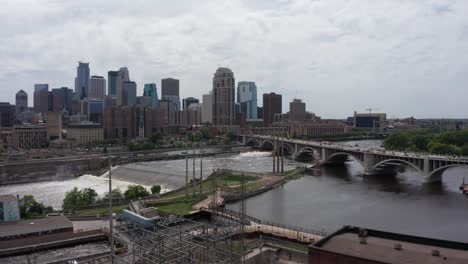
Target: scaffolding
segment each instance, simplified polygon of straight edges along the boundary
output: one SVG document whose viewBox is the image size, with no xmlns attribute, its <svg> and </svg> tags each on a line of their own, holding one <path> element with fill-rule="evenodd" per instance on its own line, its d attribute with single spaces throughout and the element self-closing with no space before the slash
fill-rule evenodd
<svg viewBox="0 0 468 264">
<path fill-rule="evenodd" d="M 239 250 L 238 245 L 235 240 L 235 236 L 239 234 L 239 224 L 232 221 L 221 221 L 214 224 L 208 224 L 202 223 L 176 216 L 170 216 L 162 219 L 151 229 L 147 229 L 135 226 L 133 223 L 122 220 L 113 239 L 124 246 L 124 250 L 116 250 L 113 263 L 138 264 L 181 263 L 241 263 L 242 257 L 242 250 Z"/>
</svg>

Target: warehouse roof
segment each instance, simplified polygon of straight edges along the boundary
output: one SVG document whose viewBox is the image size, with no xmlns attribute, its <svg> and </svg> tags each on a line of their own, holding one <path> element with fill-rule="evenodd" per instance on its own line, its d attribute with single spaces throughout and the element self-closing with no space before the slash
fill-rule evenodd
<svg viewBox="0 0 468 264">
<path fill-rule="evenodd" d="M 73 230 L 73 223 L 64 216 L 51 216 L 49 217 L 31 220 L 26 220 L 0 223 L 0 238 L 6 237 L 19 236 L 29 235 L 37 233 L 42 233 L 64 229 L 69 229 Z"/>
</svg>

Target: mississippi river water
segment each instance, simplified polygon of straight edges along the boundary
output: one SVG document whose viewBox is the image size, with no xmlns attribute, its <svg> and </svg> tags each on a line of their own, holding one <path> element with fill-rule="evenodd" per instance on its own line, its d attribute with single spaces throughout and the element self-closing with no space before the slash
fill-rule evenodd
<svg viewBox="0 0 468 264">
<path fill-rule="evenodd" d="M 326 167 L 318 168 L 312 173 L 299 179 L 291 181 L 281 187 L 247 199 L 247 213 L 261 219 L 331 232 L 345 225 L 351 225 L 436 238 L 468 242 L 468 196 L 462 195 L 458 189 L 464 175 L 468 176 L 468 169 L 453 168 L 444 172 L 442 184 L 427 184 L 420 174 L 409 169 L 393 177 L 385 176 L 362 176 L 362 167 L 358 162 L 350 161 L 343 167 Z M 130 184 L 135 183 L 146 185 L 161 184 L 167 190 L 183 186 L 185 182 L 185 160 L 134 163 L 122 166 L 114 170 L 115 184 L 123 190 Z M 65 192 L 76 186 L 80 188 L 87 187 L 95 188 L 101 196 L 106 191 L 108 182 L 106 176 L 101 177 L 86 175 L 70 181 L 35 183 L 19 185 L 0 186 L 0 194 L 32 194 L 45 204 L 60 208 Z M 248 152 L 235 155 L 211 157 L 203 159 L 204 178 L 215 168 L 228 168 L 236 170 L 263 172 L 271 171 L 272 165 L 270 153 Z M 379 146 L 381 141 L 359 141 L 345 143 L 371 146 Z M 286 170 L 300 164 L 287 159 Z M 228 208 L 238 210 L 240 204 L 228 204 Z M 199 177 L 199 162 L 197 158 L 195 175 Z M 190 177 L 192 177 L 192 160 L 189 161 Z"/>
</svg>

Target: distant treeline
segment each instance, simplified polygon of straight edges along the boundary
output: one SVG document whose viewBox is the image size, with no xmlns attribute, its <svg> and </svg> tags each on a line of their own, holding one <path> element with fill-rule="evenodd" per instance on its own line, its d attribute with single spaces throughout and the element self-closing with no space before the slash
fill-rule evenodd
<svg viewBox="0 0 468 264">
<path fill-rule="evenodd" d="M 403 131 L 392 134 L 384 140 L 384 148 L 391 150 L 397 150 L 419 152 L 427 152 L 435 154 L 447 154 L 468 156 L 468 130 L 456 131 L 450 131 L 437 134 L 428 130 L 415 130 L 413 131 Z"/>
</svg>

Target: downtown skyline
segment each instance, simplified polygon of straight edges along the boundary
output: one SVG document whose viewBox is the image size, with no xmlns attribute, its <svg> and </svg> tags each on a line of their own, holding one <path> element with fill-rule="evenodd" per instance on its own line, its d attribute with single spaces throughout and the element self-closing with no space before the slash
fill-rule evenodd
<svg viewBox="0 0 468 264">
<path fill-rule="evenodd" d="M 468 96 L 466 85 L 468 81 L 467 53 L 468 20 L 464 15 L 468 10 L 468 3 L 448 1 L 394 3 L 390 1 L 376 4 L 359 1 L 288 1 L 215 2 L 202 0 L 196 7 L 183 1 L 176 5 L 123 3 L 113 6 L 101 3 L 84 4 L 38 2 L 26 3 L 8 3 L 1 13 L 2 21 L 8 25 L 0 31 L 2 38 L 0 42 L 4 62 L 0 69 L 1 101 L 13 102 L 16 91 L 25 90 L 31 97 L 34 83 L 48 83 L 50 88 L 66 86 L 74 89 L 76 61 L 90 62 L 91 74 L 107 77 L 107 71 L 127 66 L 138 87 L 137 94 L 142 94 L 143 84 L 155 82 L 159 88 L 161 78 L 172 77 L 180 80 L 181 98 L 191 96 L 199 98 L 211 89 L 212 70 L 220 66 L 229 67 L 236 75 L 236 81 L 255 81 L 259 94 L 275 92 L 283 95 L 283 109 L 295 97 L 307 102 L 308 110 L 327 118 L 344 118 L 356 111 L 363 112 L 370 106 L 395 117 L 438 118 L 467 118 L 464 99 Z M 64 21 L 58 25 L 55 20 L 60 18 Z M 70 43 L 72 36 L 78 41 Z M 117 32 L 112 26 L 120 26 Z M 216 15 L 204 16 L 208 12 Z M 102 14 L 92 19 L 92 15 Z"/>
</svg>

